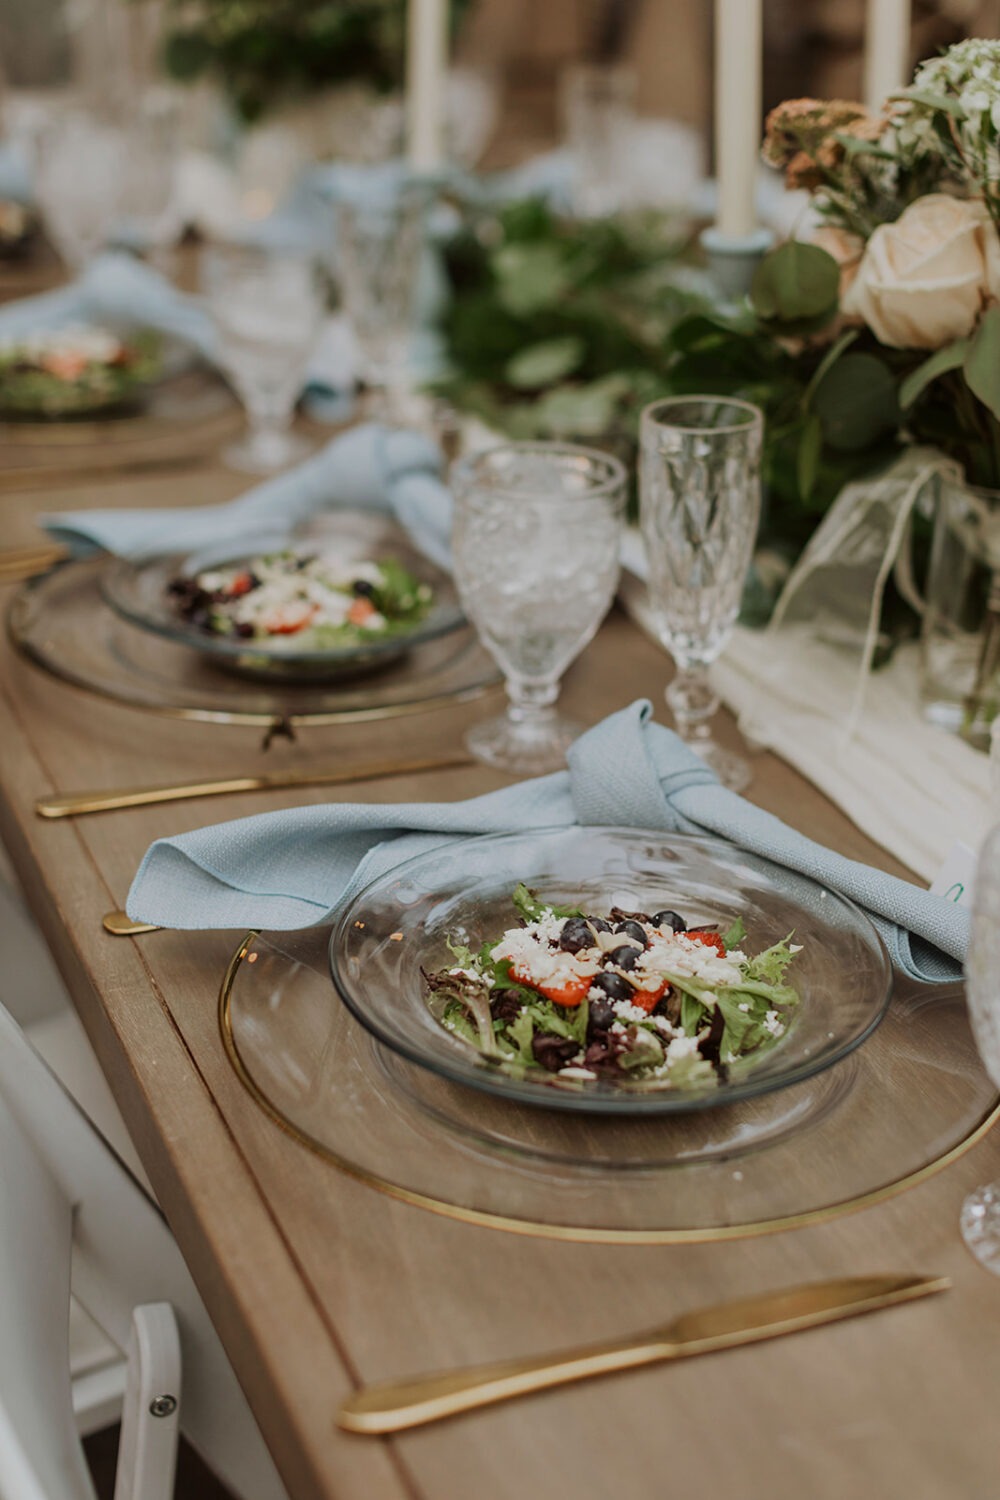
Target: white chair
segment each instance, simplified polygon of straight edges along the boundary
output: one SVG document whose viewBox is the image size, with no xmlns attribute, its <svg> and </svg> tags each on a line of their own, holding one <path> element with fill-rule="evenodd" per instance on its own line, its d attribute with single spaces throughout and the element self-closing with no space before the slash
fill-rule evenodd
<svg viewBox="0 0 1000 1500">
<path fill-rule="evenodd" d="M 70 1289 L 112 1362 L 99 1359 L 83 1380 L 99 1377 L 105 1408 L 113 1417 L 117 1394 L 125 1390 L 115 1500 L 165 1500 L 172 1492 L 177 1425 L 223 1482 L 242 1500 L 287 1500 L 287 1496 L 177 1246 L 159 1210 L 38 1055 L 8 1011 L 0 1005 L 0 1500 L 94 1500 L 77 1433 L 98 1424 L 74 1419 L 68 1348 Z M 184 1403 L 180 1405 L 180 1359 L 184 1369 Z"/>
</svg>

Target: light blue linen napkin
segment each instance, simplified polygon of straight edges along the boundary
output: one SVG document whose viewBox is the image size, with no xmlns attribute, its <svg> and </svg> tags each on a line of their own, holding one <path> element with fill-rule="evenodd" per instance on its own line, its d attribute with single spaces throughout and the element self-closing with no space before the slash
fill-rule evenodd
<svg viewBox="0 0 1000 1500">
<path fill-rule="evenodd" d="M 152 844 L 128 894 L 127 913 L 135 920 L 184 929 L 225 928 L 295 929 L 325 921 L 365 884 L 411 858 L 465 836 L 578 824 L 623 826 L 719 836 L 737 846 L 814 879 L 864 906 L 886 942 L 894 964 L 912 978 L 931 983 L 958 980 L 968 941 L 969 914 L 925 890 L 829 851 L 720 785 L 713 772 L 672 731 L 651 722 L 651 704 L 641 700 L 603 720 L 571 747 L 569 769 L 463 802 L 384 805 L 329 804 L 275 812 L 217 825 Z"/>
<path fill-rule="evenodd" d="M 150 328 L 187 344 L 207 358 L 214 358 L 215 336 L 209 317 L 195 299 L 177 290 L 163 276 L 125 251 L 107 251 L 94 258 L 73 283 L 48 292 L 10 302 L 0 308 L 0 340 L 14 339 L 36 331 L 58 329 L 74 323 L 100 323 L 122 328 Z"/>
<path fill-rule="evenodd" d="M 369 510 L 394 515 L 423 553 L 439 566 L 448 568 L 451 497 L 440 477 L 443 459 L 437 445 L 419 433 L 364 424 L 339 435 L 302 464 L 257 486 L 235 500 L 216 506 L 144 510 L 76 510 L 38 518 L 48 533 L 79 557 L 101 549 L 125 557 L 138 558 L 181 550 L 196 551 L 248 542 L 256 551 L 282 545 L 292 527 L 324 511 L 340 508 Z"/>
</svg>

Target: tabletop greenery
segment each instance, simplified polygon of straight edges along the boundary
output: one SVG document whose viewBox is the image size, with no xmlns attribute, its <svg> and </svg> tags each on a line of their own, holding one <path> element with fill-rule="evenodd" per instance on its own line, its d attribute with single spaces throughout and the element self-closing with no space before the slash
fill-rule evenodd
<svg viewBox="0 0 1000 1500">
<path fill-rule="evenodd" d="M 257 120 L 274 104 L 320 93 L 338 84 L 363 82 L 382 92 L 402 86 L 406 23 L 406 0 L 170 0 L 164 58 L 167 71 L 183 83 L 209 77 L 221 83 L 240 116 L 248 122 Z M 470 0 L 451 0 L 453 25 L 457 22 Z"/>
<path fill-rule="evenodd" d="M 631 459 L 639 409 L 661 395 L 699 392 L 735 395 L 759 403 L 766 415 L 762 546 L 793 559 L 846 482 L 882 467 L 909 440 L 931 444 L 961 462 L 971 483 L 1000 488 L 1000 41 L 963 43 L 919 69 L 914 82 L 875 116 L 845 101 L 792 100 L 771 113 L 764 145 L 764 160 L 784 170 L 789 187 L 808 189 L 821 226 L 811 242 L 787 241 L 764 258 L 745 303 L 720 307 L 697 277 L 691 243 L 663 216 L 567 223 L 540 202 L 520 203 L 466 224 L 447 247 L 445 258 L 453 295 L 444 330 L 452 372 L 442 388 L 457 405 L 513 437 L 550 436 L 602 442 Z"/>
</svg>

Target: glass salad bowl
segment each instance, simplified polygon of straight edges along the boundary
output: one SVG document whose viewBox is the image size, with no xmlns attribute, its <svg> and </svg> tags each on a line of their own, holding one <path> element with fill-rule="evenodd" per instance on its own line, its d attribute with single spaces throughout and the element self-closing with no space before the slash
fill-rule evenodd
<svg viewBox="0 0 1000 1500">
<path fill-rule="evenodd" d="M 325 516 L 280 541 L 248 538 L 247 544 L 110 562 L 101 579 L 103 598 L 127 621 L 195 650 L 213 664 L 258 680 L 309 683 L 348 677 L 392 663 L 414 647 L 457 629 L 465 622 L 449 576 L 422 556 L 390 519 L 344 511 Z M 192 593 L 204 579 L 215 586 L 236 577 L 253 581 L 253 588 L 227 602 L 263 624 L 242 624 L 239 633 L 215 634 L 202 606 L 208 596 Z M 323 612 L 313 616 L 321 628 L 299 623 L 312 604 L 297 597 L 302 592 L 314 599 L 340 601 L 353 610 L 345 628 L 325 625 Z M 391 577 L 395 595 L 406 606 L 395 618 L 375 610 L 382 602 L 378 579 Z M 345 581 L 342 594 L 318 588 L 314 570 L 324 571 L 326 558 Z M 364 609 L 377 628 L 353 625 L 355 606 Z M 270 576 L 275 557 L 284 559 L 282 576 Z M 272 602 L 270 611 L 258 602 L 266 596 Z"/>
<path fill-rule="evenodd" d="M 716 1107 L 795 1084 L 840 1061 L 870 1034 L 885 1014 L 891 991 L 891 968 L 884 945 L 868 917 L 851 902 L 811 880 L 717 840 L 651 831 L 575 826 L 455 841 L 408 861 L 372 882 L 353 899 L 331 935 L 329 953 L 333 984 L 355 1017 L 380 1041 L 410 1061 L 453 1081 L 519 1102 L 568 1111 L 656 1115 Z M 780 1036 L 719 1068 L 684 1069 L 685 1083 L 666 1082 L 663 1076 L 587 1076 L 587 1066 L 556 1073 L 500 1054 L 488 1056 L 472 1041 L 443 1025 L 426 976 L 462 966 L 455 949 L 474 952 L 519 924 L 511 893 L 524 883 L 537 901 L 604 917 L 615 907 L 625 912 L 676 913 L 691 929 L 746 930 L 738 946 L 751 958 L 789 939 L 797 947 L 786 976 L 798 996 Z M 559 1007 L 557 1012 L 572 1025 L 580 1013 Z"/>
</svg>

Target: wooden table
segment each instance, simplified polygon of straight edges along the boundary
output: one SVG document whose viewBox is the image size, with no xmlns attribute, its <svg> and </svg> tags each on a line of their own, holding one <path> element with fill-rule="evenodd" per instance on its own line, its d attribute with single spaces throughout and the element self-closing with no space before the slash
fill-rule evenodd
<svg viewBox="0 0 1000 1500">
<path fill-rule="evenodd" d="M 323 790 L 193 802 L 66 822 L 38 822 L 32 800 L 49 791 L 214 775 L 265 764 L 255 730 L 165 721 L 97 700 L 47 679 L 3 647 L 0 659 L 0 827 L 174 1231 L 213 1316 L 294 1500 L 425 1500 L 692 1496 L 768 1500 L 982 1500 L 996 1493 L 1000 1446 L 995 1408 L 1000 1382 L 1000 1284 L 975 1264 L 958 1237 L 959 1205 L 972 1185 L 1000 1174 L 1000 1137 L 994 1135 L 937 1177 L 878 1207 L 816 1227 L 738 1242 L 663 1248 L 563 1244 L 459 1224 L 385 1198 L 337 1173 L 280 1132 L 244 1093 L 225 1060 L 216 1029 L 216 990 L 235 935 L 155 933 L 131 941 L 106 935 L 100 917 L 123 902 L 139 858 L 153 837 L 281 805 L 324 799 Z M 334 1428 L 335 1406 L 360 1381 L 549 1349 L 649 1326 L 702 1303 L 818 1277 L 871 1271 L 943 1272 L 955 1280 L 951 1293 L 901 1310 L 706 1359 L 570 1388 L 382 1441 L 347 1435 Z M 565 704 L 588 722 L 644 694 L 660 702 L 665 660 L 625 619 L 613 616 L 566 682 Z M 34 541 L 32 514 L 61 505 L 202 502 L 235 492 L 236 477 L 210 469 L 0 498 L 4 546 Z M 392 752 L 404 724 L 407 749 L 417 753 L 443 745 L 496 702 L 481 703 L 386 724 L 315 730 L 280 752 L 298 763 Z M 893 863 L 788 766 L 768 754 L 756 760 L 752 797 L 817 838 L 890 869 Z M 503 781 L 486 769 L 472 768 L 345 789 L 353 800 L 467 798 Z"/>
</svg>

